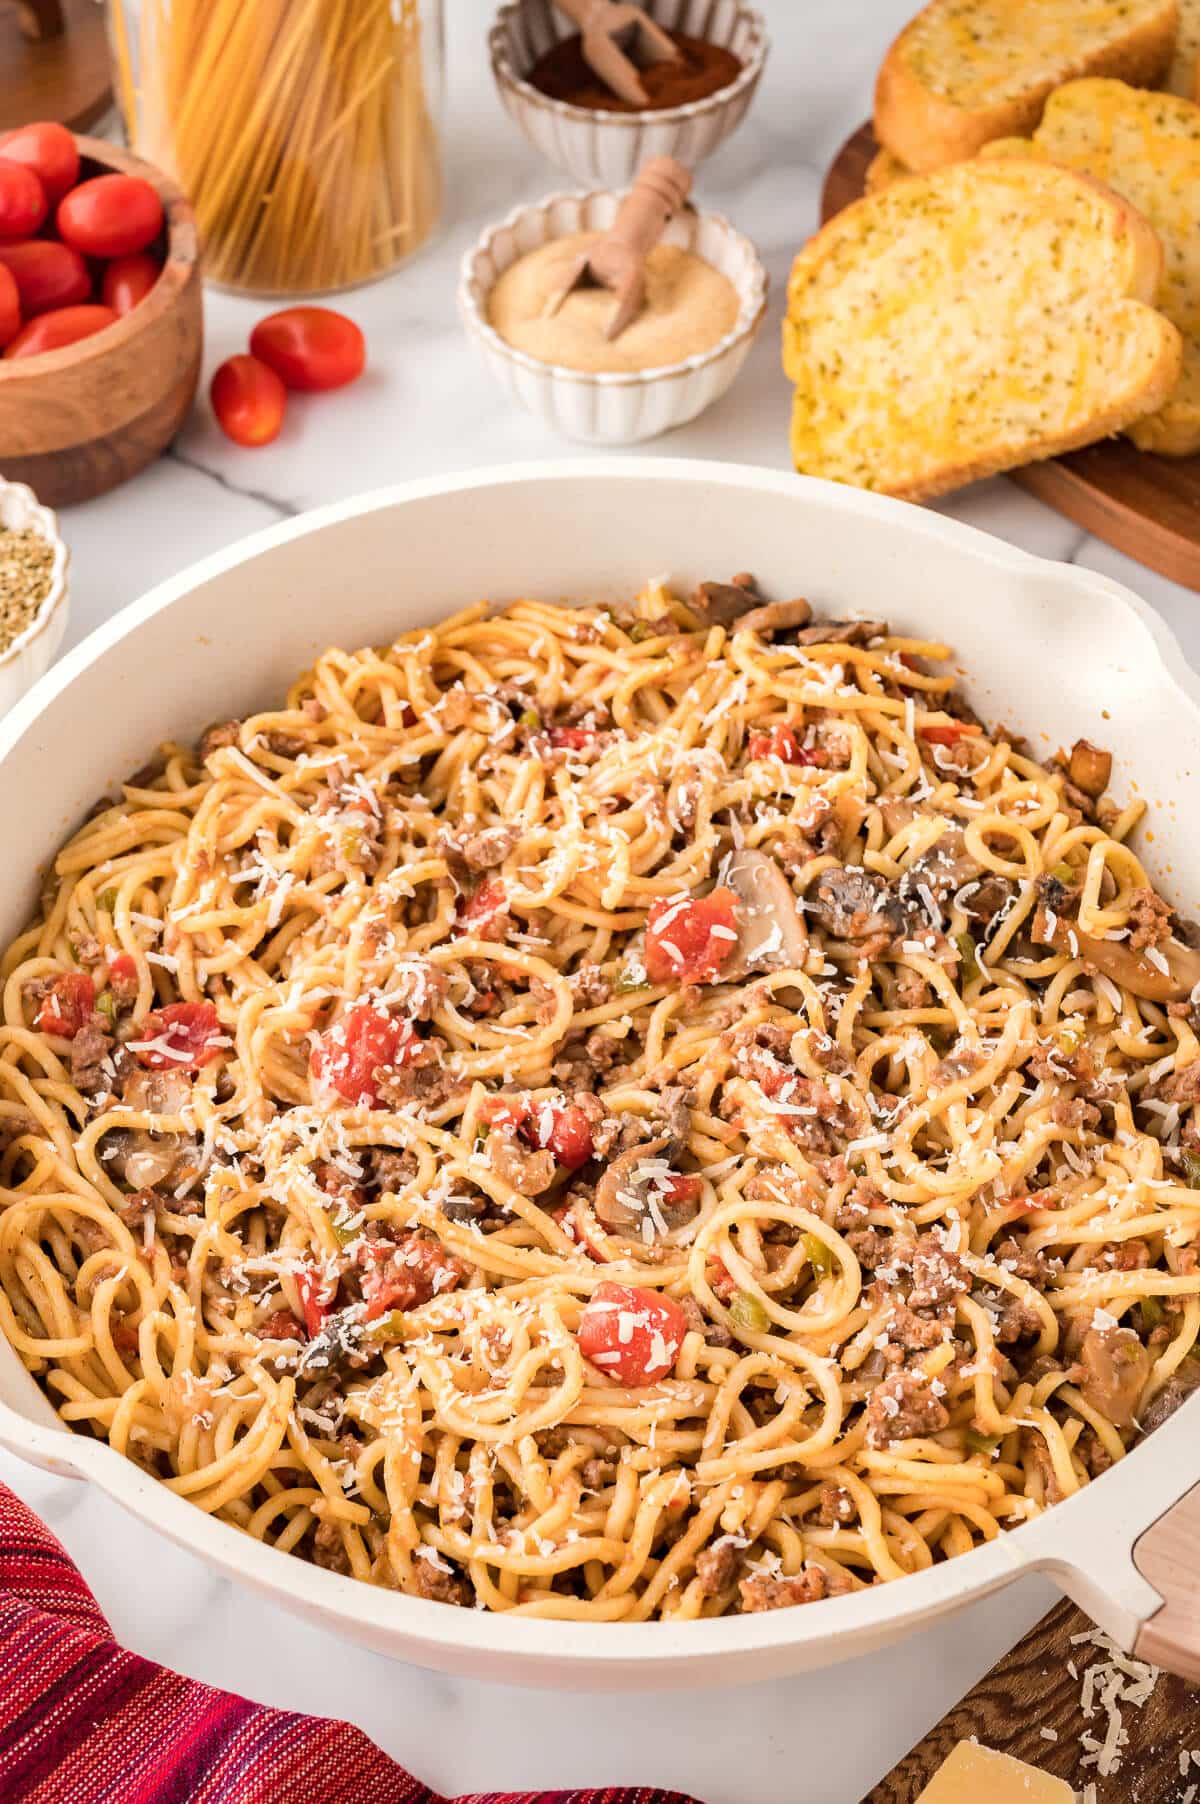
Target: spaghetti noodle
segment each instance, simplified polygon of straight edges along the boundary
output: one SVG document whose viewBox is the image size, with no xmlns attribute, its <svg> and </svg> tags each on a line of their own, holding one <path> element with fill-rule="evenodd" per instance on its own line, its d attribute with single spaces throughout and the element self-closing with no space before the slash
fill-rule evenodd
<svg viewBox="0 0 1200 1804">
<path fill-rule="evenodd" d="M 1083 743 L 1048 767 L 1006 730 L 984 731 L 939 669 L 947 650 L 867 622 L 809 621 L 805 603 L 761 605 L 743 577 L 684 601 L 653 585 L 627 610 L 478 606 L 378 649 L 327 651 L 277 708 L 168 746 L 74 833 L 49 873 L 37 918 L 4 956 L 0 1072 L 0 1325 L 63 1415 L 208 1511 L 271 1545 L 401 1592 L 529 1615 L 597 1621 L 684 1618 L 809 1601 L 916 1571 L 1019 1525 L 1111 1465 L 1194 1383 L 1200 1310 L 1200 1048 L 1192 989 L 1200 968 L 1128 842 L 1140 810 L 1107 799 L 1108 757 Z"/>
<path fill-rule="evenodd" d="M 194 204 L 209 277 L 227 285 L 270 294 L 337 290 L 385 273 L 426 240 L 440 211 L 440 154 L 422 75 L 423 35 L 418 0 L 154 0 L 113 0 L 112 27 L 118 92 L 130 138 L 151 159 L 171 169 Z"/>
</svg>

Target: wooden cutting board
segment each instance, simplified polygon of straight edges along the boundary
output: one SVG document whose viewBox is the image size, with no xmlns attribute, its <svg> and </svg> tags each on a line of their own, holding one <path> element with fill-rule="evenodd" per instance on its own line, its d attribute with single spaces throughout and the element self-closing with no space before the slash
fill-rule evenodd
<svg viewBox="0 0 1200 1804">
<path fill-rule="evenodd" d="M 1125 439 L 1114 438 L 1063 457 L 1032 464 L 1010 473 L 1012 480 L 1096 536 L 1150 568 L 1193 590 L 1200 590 L 1200 456 L 1173 460 L 1138 451 Z M 870 124 L 865 124 L 847 140 L 828 171 L 822 194 L 822 222 L 862 195 L 867 167 L 878 147 Z"/>
<path fill-rule="evenodd" d="M 1087 1728 L 1102 1736 L 1106 1718 L 1099 1710 L 1089 1723 L 1081 1710 L 1081 1679 L 1088 1664 L 1106 1657 L 1093 1645 L 1073 1645 L 1072 1637 L 1093 1630 L 1088 1619 L 1066 1601 L 1053 1609 L 981 1680 L 865 1798 L 862 1804 L 913 1804 L 956 1743 L 972 1738 L 1062 1778 L 1081 1793 L 1090 1779 L 1096 1784 L 1097 1804 L 1180 1804 L 1194 1783 L 1200 1800 L 1200 1765 L 1190 1764 L 1186 1778 L 1180 1775 L 1180 1750 L 1200 1749 L 1200 1692 L 1163 1673 L 1146 1703 L 1139 1707 L 1125 1706 L 1122 1721 L 1130 1739 L 1117 1772 L 1106 1779 L 1097 1778 L 1095 1768 L 1080 1766 L 1080 1737 Z M 1080 1678 L 1071 1678 L 1067 1662 L 1074 1662 Z M 1043 1727 L 1056 1733 L 1053 1742 L 1040 1734 Z"/>
</svg>

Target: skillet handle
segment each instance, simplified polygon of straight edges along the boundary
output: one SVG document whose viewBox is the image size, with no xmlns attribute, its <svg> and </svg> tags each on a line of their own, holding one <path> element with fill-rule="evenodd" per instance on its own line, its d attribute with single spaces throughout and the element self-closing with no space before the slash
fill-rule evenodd
<svg viewBox="0 0 1200 1804">
<path fill-rule="evenodd" d="M 1048 1572 L 1071 1599 L 1124 1650 L 1193 1682 L 1200 1681 L 1200 1435 L 1200 1397 L 1197 1393 L 1111 1469 L 1079 1493 L 1013 1533 L 1011 1539 L 1020 1567 Z"/>
<path fill-rule="evenodd" d="M 1132 1649 L 1139 1658 L 1160 1666 L 1193 1683 L 1200 1683 L 1200 1485 L 1196 1485 L 1142 1533 L 1131 1552 L 1135 1567 L 1163 1597 L 1162 1606 L 1143 1623 Z"/>
</svg>

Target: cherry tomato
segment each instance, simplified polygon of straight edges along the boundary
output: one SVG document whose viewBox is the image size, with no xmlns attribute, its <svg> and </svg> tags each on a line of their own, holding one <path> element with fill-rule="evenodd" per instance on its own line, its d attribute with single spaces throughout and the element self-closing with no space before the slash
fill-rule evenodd
<svg viewBox="0 0 1200 1804">
<path fill-rule="evenodd" d="M 40 122 L 19 127 L 0 136 L 0 158 L 25 165 L 39 178 L 48 204 L 54 206 L 79 179 L 80 159 L 74 136 L 67 127 L 55 122 Z"/>
<path fill-rule="evenodd" d="M 36 174 L 21 163 L 6 160 L 0 157 L 0 240 L 24 239 L 36 232 L 45 220 L 48 210 L 46 195 Z"/>
<path fill-rule="evenodd" d="M 328 1316 L 333 1293 L 325 1280 L 315 1271 L 310 1268 L 299 1271 L 296 1276 L 296 1285 L 302 1307 L 307 1335 L 312 1338 L 319 1334 Z"/>
<path fill-rule="evenodd" d="M 113 259 L 145 248 L 163 228 L 163 210 L 160 197 L 152 185 L 141 177 L 113 173 L 92 178 L 72 189 L 58 204 L 56 221 L 60 237 L 85 255 Z"/>
<path fill-rule="evenodd" d="M 312 392 L 336 388 L 355 381 L 366 365 L 365 339 L 359 327 L 345 316 L 325 307 L 307 305 L 288 308 L 270 315 L 255 327 L 250 338 L 250 352 L 272 368 L 289 389 Z"/>
<path fill-rule="evenodd" d="M 34 356 L 71 345 L 117 323 L 117 315 L 109 308 L 96 305 L 80 305 L 64 307 L 43 313 L 25 325 L 3 352 L 6 359 Z"/>
<path fill-rule="evenodd" d="M 95 1003 L 95 985 L 86 973 L 69 972 L 53 978 L 53 987 L 42 1001 L 35 1019 L 35 1027 L 41 1032 L 71 1039 L 76 1036 L 93 1011 Z"/>
<path fill-rule="evenodd" d="M 276 438 L 281 428 L 286 407 L 286 389 L 276 373 L 250 354 L 239 354 L 228 359 L 219 366 L 212 379 L 210 397 L 214 413 L 221 428 L 234 443 L 247 447 L 263 446 Z"/>
<path fill-rule="evenodd" d="M 597 1286 L 583 1313 L 578 1330 L 578 1341 L 582 1354 L 607 1375 L 628 1387 L 648 1385 L 668 1376 L 673 1369 L 688 1326 L 683 1309 L 673 1300 L 656 1292 L 606 1280 Z"/>
<path fill-rule="evenodd" d="M 735 899 L 729 889 L 719 888 L 703 898 L 670 898 L 657 900 L 650 908 L 645 941 L 645 969 L 652 983 L 662 983 L 674 979 L 686 984 L 712 981 L 736 944 Z"/>
<path fill-rule="evenodd" d="M 7 345 L 19 332 L 22 320 L 19 291 L 16 281 L 7 268 L 0 264 L 0 349 Z"/>
<path fill-rule="evenodd" d="M 209 1003 L 179 1002 L 151 1012 L 139 1025 L 139 1038 L 127 1043 L 142 1065 L 155 1070 L 199 1070 L 219 1056 L 222 1045 L 229 1042 L 223 1037 L 215 1005 Z"/>
<path fill-rule="evenodd" d="M 87 266 L 78 251 L 52 240 L 33 239 L 0 244 L 0 263 L 7 267 L 17 284 L 23 317 L 27 320 L 38 314 L 84 302 L 90 297 L 92 285 Z"/>
<path fill-rule="evenodd" d="M 320 1037 L 310 1057 L 310 1073 L 317 1088 L 325 1092 L 332 1091 L 349 1103 L 377 1107 L 379 1102 L 378 1072 L 401 1068 L 415 1059 L 422 1042 L 409 1022 L 366 1002 L 353 1007 Z"/>
<path fill-rule="evenodd" d="M 398 1244 L 378 1241 L 362 1243 L 357 1260 L 365 1269 L 361 1291 L 366 1302 L 365 1321 L 374 1321 L 393 1309 L 408 1311 L 428 1302 L 433 1297 L 455 1289 L 464 1275 L 464 1266 L 437 1242 L 417 1233 L 406 1235 Z"/>
<path fill-rule="evenodd" d="M 155 285 L 161 272 L 161 265 L 150 252 L 140 251 L 116 259 L 107 265 L 101 279 L 101 301 L 122 317 L 141 302 Z"/>
<path fill-rule="evenodd" d="M 957 721 L 943 725 L 922 726 L 918 735 L 930 743 L 945 746 L 955 745 L 962 737 L 980 734 L 981 729 L 977 724 Z"/>
<path fill-rule="evenodd" d="M 818 748 L 806 749 L 799 744 L 792 729 L 784 725 L 775 725 L 766 731 L 751 731 L 748 737 L 747 750 L 748 757 L 752 760 L 775 757 L 789 764 L 816 766 L 825 765 L 827 755 Z"/>
</svg>

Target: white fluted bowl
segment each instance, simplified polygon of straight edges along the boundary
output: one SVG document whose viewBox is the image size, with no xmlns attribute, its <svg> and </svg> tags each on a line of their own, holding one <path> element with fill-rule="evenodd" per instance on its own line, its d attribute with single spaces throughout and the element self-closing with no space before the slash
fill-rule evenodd
<svg viewBox="0 0 1200 1804">
<path fill-rule="evenodd" d="M 738 127 L 749 109 L 767 58 L 769 43 L 763 16 L 739 0 L 646 0 L 644 10 L 661 25 L 730 49 L 743 65 L 734 82 L 704 99 L 673 108 L 631 112 L 611 112 L 575 106 L 542 94 L 525 79 L 540 55 L 577 29 L 549 0 L 510 0 L 500 8 L 489 38 L 493 75 L 505 107 L 533 147 L 580 182 L 611 187 L 629 186 L 642 163 L 651 155 L 671 155 L 693 169 Z"/>
<path fill-rule="evenodd" d="M 612 223 L 623 196 L 604 190 L 583 194 L 557 194 L 536 205 L 517 209 L 484 233 L 464 259 L 458 289 L 459 310 L 465 326 L 488 368 L 516 402 L 571 439 L 602 445 L 631 444 L 655 437 L 693 420 L 727 391 L 742 367 L 766 312 L 768 276 L 752 244 L 721 216 L 685 210 L 668 224 L 662 241 L 677 244 L 703 258 L 733 283 L 740 301 L 735 326 L 711 348 L 675 363 L 635 372 L 583 372 L 543 362 L 507 343 L 487 321 L 487 298 L 498 279 L 520 257 L 557 238 L 581 232 L 605 231 Z"/>
<path fill-rule="evenodd" d="M 59 534 L 54 511 L 39 503 L 32 490 L 25 485 L 0 479 L 0 531 L 31 531 L 54 548 L 50 588 L 30 625 L 0 655 L 0 716 L 7 712 L 36 680 L 48 671 L 62 642 L 68 618 L 68 549 Z"/>
</svg>

